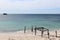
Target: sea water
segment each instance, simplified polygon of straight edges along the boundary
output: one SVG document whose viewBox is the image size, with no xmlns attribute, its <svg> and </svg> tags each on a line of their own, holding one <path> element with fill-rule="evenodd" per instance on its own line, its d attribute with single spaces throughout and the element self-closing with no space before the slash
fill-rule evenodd
<svg viewBox="0 0 60 40">
<path fill-rule="evenodd" d="M 23 30 L 26 25 L 27 30 L 28 29 L 31 29 L 32 25 L 33 25 L 34 28 L 35 26 L 38 27 L 44 27 L 50 30 L 53 30 L 60 29 L 60 14 L 12 14 L 4 15 L 0 14 L 0 31 L 4 31 L 2 32 L 9 31 L 18 31 Z"/>
</svg>

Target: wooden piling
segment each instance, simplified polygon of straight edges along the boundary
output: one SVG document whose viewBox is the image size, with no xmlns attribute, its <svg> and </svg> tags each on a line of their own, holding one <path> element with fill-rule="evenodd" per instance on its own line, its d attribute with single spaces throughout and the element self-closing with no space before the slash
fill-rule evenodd
<svg viewBox="0 0 60 40">
<path fill-rule="evenodd" d="M 43 37 L 43 30 L 41 30 L 41 37 Z"/>
<path fill-rule="evenodd" d="M 24 28 L 24 33 L 26 33 L 26 25 Z"/>
<path fill-rule="evenodd" d="M 48 39 L 50 37 L 49 34 L 50 36 L 49 31 L 49 30 L 47 30 Z"/>
<path fill-rule="evenodd" d="M 55 31 L 56 36 L 55 34 L 56 38 L 57 36 L 57 31 Z"/>
<path fill-rule="evenodd" d="M 31 32 L 33 32 L 33 27 L 32 25 Z"/>
<path fill-rule="evenodd" d="M 35 30 L 35 36 L 36 34 L 36 30 L 37 32 L 36 28 L 36 26 L 34 30 Z"/>
</svg>

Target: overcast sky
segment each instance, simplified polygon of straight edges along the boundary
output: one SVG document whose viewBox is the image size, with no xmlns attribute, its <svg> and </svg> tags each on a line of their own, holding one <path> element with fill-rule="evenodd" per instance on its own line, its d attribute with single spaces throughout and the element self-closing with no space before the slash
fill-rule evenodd
<svg viewBox="0 0 60 40">
<path fill-rule="evenodd" d="M 5 13 L 3 12 L 10 13 L 60 13 L 60 0 L 0 0 L 0 13 Z"/>
</svg>

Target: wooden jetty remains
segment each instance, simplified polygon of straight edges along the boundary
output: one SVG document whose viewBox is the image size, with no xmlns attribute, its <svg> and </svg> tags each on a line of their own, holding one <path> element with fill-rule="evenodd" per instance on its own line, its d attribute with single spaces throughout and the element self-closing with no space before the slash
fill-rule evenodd
<svg viewBox="0 0 60 40">
<path fill-rule="evenodd" d="M 37 30 L 41 31 L 41 37 L 43 37 L 44 32 L 47 31 L 48 39 L 49 37 L 49 30 L 47 28 L 41 27 L 36 27 L 34 28 L 35 32 L 35 36 L 36 35 Z"/>
</svg>

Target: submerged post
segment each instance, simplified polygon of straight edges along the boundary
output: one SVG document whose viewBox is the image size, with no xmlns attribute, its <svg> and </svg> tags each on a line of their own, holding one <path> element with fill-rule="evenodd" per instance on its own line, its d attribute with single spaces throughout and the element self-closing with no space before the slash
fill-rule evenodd
<svg viewBox="0 0 60 40">
<path fill-rule="evenodd" d="M 33 27 L 32 25 L 31 32 L 33 32 Z"/>
<path fill-rule="evenodd" d="M 26 25 L 24 28 L 24 33 L 26 33 Z"/>
</svg>

